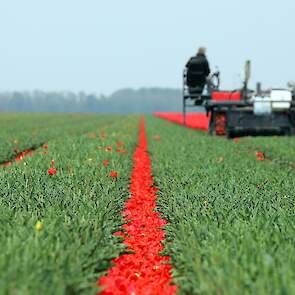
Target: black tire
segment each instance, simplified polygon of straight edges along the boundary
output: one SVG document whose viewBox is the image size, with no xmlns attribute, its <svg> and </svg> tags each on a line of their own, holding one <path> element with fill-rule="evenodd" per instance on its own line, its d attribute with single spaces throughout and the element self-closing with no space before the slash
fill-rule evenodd
<svg viewBox="0 0 295 295">
<path fill-rule="evenodd" d="M 226 131 L 226 136 L 229 140 L 230 139 L 235 137 L 235 133 L 233 129 L 231 128 L 227 128 Z"/>
</svg>

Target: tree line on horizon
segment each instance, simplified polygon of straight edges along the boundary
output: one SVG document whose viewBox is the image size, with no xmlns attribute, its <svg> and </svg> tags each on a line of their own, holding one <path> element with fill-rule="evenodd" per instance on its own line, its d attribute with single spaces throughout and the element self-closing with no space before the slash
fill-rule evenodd
<svg viewBox="0 0 295 295">
<path fill-rule="evenodd" d="M 89 94 L 82 92 L 76 93 L 68 91 L 60 92 L 48 92 L 37 90 L 29 92 L 27 91 L 21 92 L 17 91 L 13 92 L 0 92 L 0 112 L 78 112 L 111 113 L 142 113 L 165 112 L 179 112 L 182 108 L 182 97 L 181 90 L 177 89 L 163 88 L 141 88 L 136 90 L 130 88 L 126 89 L 121 89 L 108 96 L 103 95 Z"/>
</svg>

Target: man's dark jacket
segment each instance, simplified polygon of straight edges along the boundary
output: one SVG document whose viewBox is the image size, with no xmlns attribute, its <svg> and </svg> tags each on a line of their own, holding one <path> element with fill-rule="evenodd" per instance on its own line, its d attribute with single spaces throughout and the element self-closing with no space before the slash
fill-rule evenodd
<svg viewBox="0 0 295 295">
<path fill-rule="evenodd" d="M 187 72 L 187 85 L 190 87 L 204 87 L 206 80 L 207 77 L 210 73 L 210 69 L 208 61 L 205 55 L 203 54 L 197 54 L 197 55 L 190 58 L 186 65 L 188 71 Z"/>
</svg>

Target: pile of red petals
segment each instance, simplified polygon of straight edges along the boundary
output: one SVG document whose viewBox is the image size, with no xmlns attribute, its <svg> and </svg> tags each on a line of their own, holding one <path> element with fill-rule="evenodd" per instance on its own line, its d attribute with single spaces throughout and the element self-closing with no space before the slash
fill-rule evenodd
<svg viewBox="0 0 295 295">
<path fill-rule="evenodd" d="M 124 237 L 124 244 L 135 254 L 125 254 L 114 260 L 115 266 L 111 268 L 106 275 L 99 280 L 99 284 L 104 290 L 100 293 L 104 295 L 136 294 L 140 295 L 149 294 L 175 294 L 177 289 L 176 285 L 171 285 L 171 265 L 168 264 L 170 258 L 158 255 L 163 249 L 162 241 L 165 237 L 165 233 L 161 228 L 167 223 L 159 217 L 159 213 L 154 211 L 156 204 L 156 190 L 153 186 L 153 179 L 151 175 L 151 164 L 149 156 L 147 152 L 147 145 L 143 119 L 140 128 L 140 139 L 139 146 L 136 150 L 134 156 L 134 166 L 131 178 L 131 187 L 130 185 L 131 198 L 127 201 L 124 212 L 122 212 L 125 217 L 125 221 L 132 220 L 123 226 L 127 235 L 119 232 L 115 234 Z"/>
<path fill-rule="evenodd" d="M 221 114 L 216 114 L 215 119 L 215 129 L 216 135 L 217 135 L 221 136 L 226 135 L 226 117 L 224 113 L 219 113 Z"/>
<path fill-rule="evenodd" d="M 265 160 L 265 156 L 263 152 L 259 151 L 257 152 L 256 153 L 256 159 L 259 161 L 261 161 Z"/>
<path fill-rule="evenodd" d="M 1 167 L 8 167 L 12 165 L 12 162 L 11 161 L 7 161 L 9 162 L 2 163 L 0 166 Z"/>
<path fill-rule="evenodd" d="M 31 157 L 32 156 L 32 152 L 31 150 L 27 150 L 25 151 L 24 151 L 18 154 L 16 158 L 13 160 L 18 161 L 19 161 L 23 159 L 24 157 L 28 155 L 29 156 Z"/>
<path fill-rule="evenodd" d="M 207 131 L 209 127 L 210 116 L 208 116 L 204 113 L 187 113 L 185 122 L 186 120 L 185 126 L 191 128 L 196 129 L 203 130 Z M 183 125 L 184 122 L 182 113 L 174 113 L 170 112 L 172 113 L 154 113 L 155 116 L 165 119 L 178 124 Z"/>
<path fill-rule="evenodd" d="M 32 150 L 27 150 L 20 152 L 13 160 L 0 164 L 0 167 L 6 167 L 11 166 L 14 161 L 21 161 L 24 157 L 29 156 L 31 157 L 32 155 Z M 14 149 L 14 152 L 18 151 L 16 150 L 18 149 Z"/>
</svg>

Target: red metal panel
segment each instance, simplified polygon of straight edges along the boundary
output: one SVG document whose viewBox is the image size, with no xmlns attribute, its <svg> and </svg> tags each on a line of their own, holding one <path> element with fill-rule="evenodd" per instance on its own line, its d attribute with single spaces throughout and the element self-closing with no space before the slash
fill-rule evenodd
<svg viewBox="0 0 295 295">
<path fill-rule="evenodd" d="M 212 100 L 219 101 L 237 101 L 241 100 L 241 93 L 238 91 L 233 92 L 227 91 L 215 91 L 217 92 L 212 92 Z"/>
</svg>

